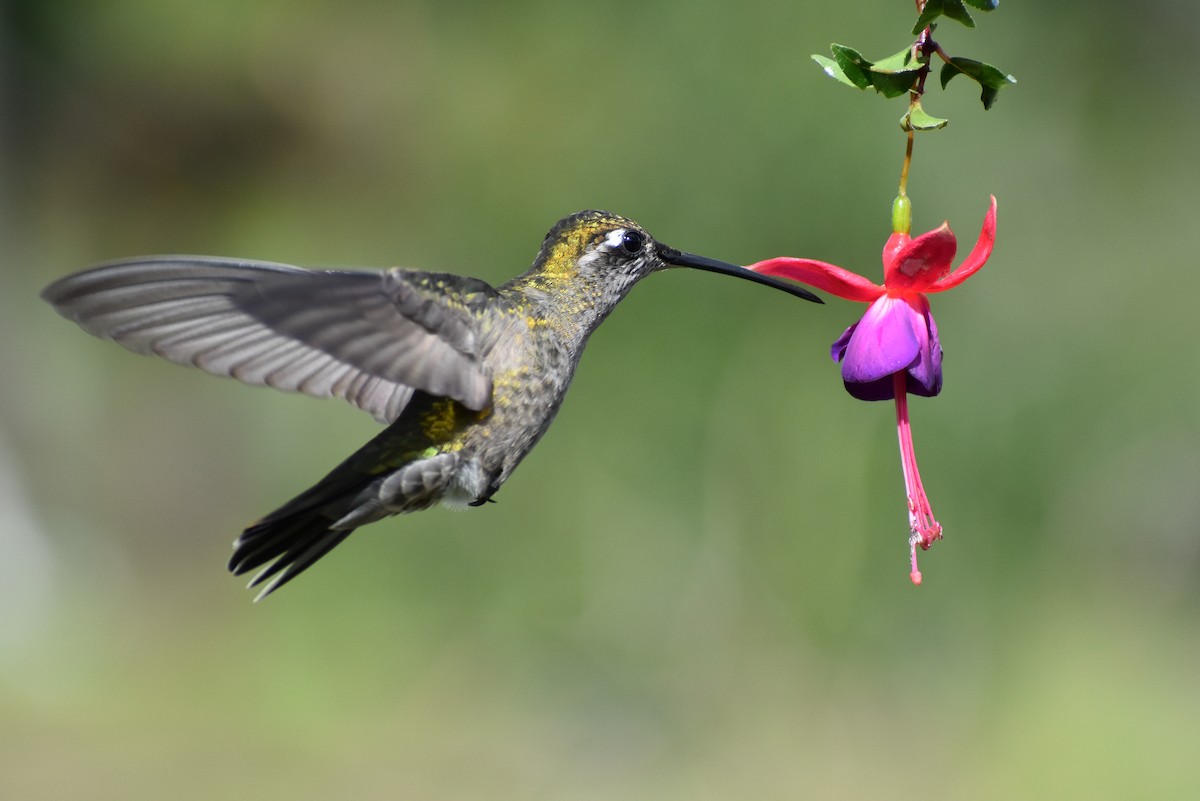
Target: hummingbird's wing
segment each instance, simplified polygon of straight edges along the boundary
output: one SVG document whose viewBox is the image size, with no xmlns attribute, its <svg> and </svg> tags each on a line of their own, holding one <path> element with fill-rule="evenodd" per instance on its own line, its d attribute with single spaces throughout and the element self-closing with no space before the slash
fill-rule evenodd
<svg viewBox="0 0 1200 801">
<path fill-rule="evenodd" d="M 476 411 L 490 403 L 491 381 L 481 368 L 470 302 L 496 292 L 483 281 L 411 271 L 312 271 L 275 263 L 192 256 L 163 256 L 111 262 L 59 280 L 45 289 L 41 296 L 91 334 L 114 341 L 135 352 L 154 355 L 244 382 L 323 397 L 341 397 L 384 422 L 395 420 L 416 390 L 454 399 Z"/>
</svg>

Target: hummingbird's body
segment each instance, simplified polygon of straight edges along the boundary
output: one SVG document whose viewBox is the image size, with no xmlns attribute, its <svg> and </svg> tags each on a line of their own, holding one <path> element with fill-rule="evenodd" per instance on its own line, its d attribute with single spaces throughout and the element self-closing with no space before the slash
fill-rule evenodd
<svg viewBox="0 0 1200 801">
<path fill-rule="evenodd" d="M 641 277 L 670 266 L 686 266 L 738 275 L 815 300 L 807 291 L 733 266 L 681 253 L 657 243 L 634 222 L 609 213 L 589 211 L 567 217 L 550 230 L 530 271 L 498 288 L 461 276 L 395 269 L 386 272 L 308 271 L 284 265 L 197 257 L 146 258 L 104 265 L 53 283 L 42 295 L 86 330 L 131 348 L 253 384 L 343 398 L 389 425 L 314 486 L 253 525 L 238 538 L 229 568 L 237 574 L 262 567 L 252 584 L 267 582 L 263 595 L 296 576 L 361 526 L 391 515 L 424 509 L 438 503 L 479 505 L 489 500 L 541 437 L 557 413 L 590 334 Z"/>
</svg>

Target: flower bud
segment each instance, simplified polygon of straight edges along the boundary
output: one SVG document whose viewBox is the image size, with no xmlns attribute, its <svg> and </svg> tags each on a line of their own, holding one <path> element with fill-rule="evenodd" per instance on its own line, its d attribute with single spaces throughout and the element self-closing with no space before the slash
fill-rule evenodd
<svg viewBox="0 0 1200 801">
<path fill-rule="evenodd" d="M 911 232 L 912 214 L 911 201 L 904 193 L 895 198 L 892 209 L 892 225 L 893 233 L 909 234 Z"/>
</svg>

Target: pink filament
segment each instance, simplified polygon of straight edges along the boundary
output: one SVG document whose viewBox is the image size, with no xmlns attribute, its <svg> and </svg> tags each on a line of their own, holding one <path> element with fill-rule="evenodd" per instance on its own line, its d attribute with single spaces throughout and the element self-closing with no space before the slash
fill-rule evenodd
<svg viewBox="0 0 1200 801">
<path fill-rule="evenodd" d="M 920 585 L 922 576 L 918 568 L 916 550 L 918 545 L 924 550 L 929 548 L 933 542 L 942 537 L 942 527 L 934 517 L 920 478 L 913 445 L 908 414 L 906 391 L 907 377 L 906 372 L 898 372 L 893 375 L 898 437 L 907 498 L 910 533 L 909 539 L 911 572 L 909 577 L 915 585 Z"/>
</svg>

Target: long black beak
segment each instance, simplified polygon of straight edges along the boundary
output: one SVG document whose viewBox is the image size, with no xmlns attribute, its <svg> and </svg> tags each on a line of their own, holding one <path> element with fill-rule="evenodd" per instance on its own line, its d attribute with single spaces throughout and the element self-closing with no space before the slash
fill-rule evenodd
<svg viewBox="0 0 1200 801">
<path fill-rule="evenodd" d="M 699 269 L 736 277 L 748 280 L 778 289 L 798 297 L 817 303 L 823 303 L 822 299 L 793 282 L 761 274 L 733 264 L 696 255 L 681 252 L 672 248 L 659 245 L 659 255 L 664 261 L 672 265 Z"/>
</svg>

